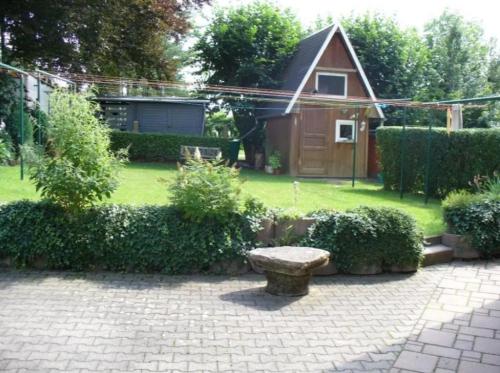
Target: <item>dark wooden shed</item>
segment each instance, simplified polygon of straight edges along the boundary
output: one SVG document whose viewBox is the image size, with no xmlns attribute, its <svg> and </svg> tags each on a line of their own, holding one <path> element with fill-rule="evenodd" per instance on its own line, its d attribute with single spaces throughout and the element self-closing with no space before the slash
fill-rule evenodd
<svg viewBox="0 0 500 373">
<path fill-rule="evenodd" d="M 370 118 L 384 119 L 382 111 L 374 104 L 369 108 L 360 109 L 358 122 L 354 120 L 356 112 L 355 108 L 341 105 L 344 99 L 347 104 L 350 99 L 376 99 L 360 63 L 346 34 L 340 25 L 334 24 L 302 40 L 297 51 L 286 68 L 281 89 L 292 93 L 286 102 L 269 104 L 267 108 L 260 113 L 260 119 L 265 121 L 266 131 L 266 151 L 268 155 L 275 151 L 279 151 L 285 168 L 291 175 L 321 177 L 351 177 L 353 170 L 353 149 L 356 153 L 356 177 L 366 177 L 368 173 L 369 156 L 373 156 L 369 151 L 368 123 Z M 336 99 L 337 107 L 308 104 L 301 104 L 298 99 L 302 93 L 320 94 L 324 97 L 329 96 Z M 357 139 L 355 148 L 353 143 Z"/>
<path fill-rule="evenodd" d="M 143 97 L 139 96 L 109 97 L 97 97 L 95 100 L 99 102 L 102 108 L 104 117 L 108 124 L 114 129 L 124 131 L 132 131 L 144 133 L 167 133 L 191 135 L 203 135 L 204 129 L 205 107 L 209 100 L 201 100 L 172 97 Z"/>
</svg>

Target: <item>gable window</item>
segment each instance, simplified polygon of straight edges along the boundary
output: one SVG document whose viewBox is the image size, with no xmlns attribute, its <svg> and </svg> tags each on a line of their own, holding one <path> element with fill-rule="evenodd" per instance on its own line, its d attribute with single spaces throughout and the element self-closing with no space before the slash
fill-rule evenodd
<svg viewBox="0 0 500 373">
<path fill-rule="evenodd" d="M 340 97 L 345 98 L 347 97 L 347 75 L 345 74 L 318 72 L 316 75 L 316 91 L 319 93 L 331 95 Z"/>
<path fill-rule="evenodd" d="M 354 142 L 355 121 L 353 120 L 336 120 L 335 142 Z"/>
</svg>

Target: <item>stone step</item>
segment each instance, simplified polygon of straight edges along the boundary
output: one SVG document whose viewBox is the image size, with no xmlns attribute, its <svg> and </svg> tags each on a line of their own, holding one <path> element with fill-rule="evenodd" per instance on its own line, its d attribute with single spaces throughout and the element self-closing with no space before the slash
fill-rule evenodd
<svg viewBox="0 0 500 373">
<path fill-rule="evenodd" d="M 424 245 L 427 246 L 438 245 L 442 243 L 442 235 L 436 235 L 432 236 L 428 236 L 424 237 Z"/>
<path fill-rule="evenodd" d="M 429 266 L 435 264 L 451 262 L 453 259 L 454 252 L 452 248 L 441 244 L 426 246 L 424 249 L 424 257 L 423 266 Z"/>
</svg>

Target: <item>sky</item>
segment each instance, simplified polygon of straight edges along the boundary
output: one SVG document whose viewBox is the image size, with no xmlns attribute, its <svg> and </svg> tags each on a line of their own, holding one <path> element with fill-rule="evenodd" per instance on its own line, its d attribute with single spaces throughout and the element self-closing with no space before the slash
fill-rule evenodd
<svg viewBox="0 0 500 373">
<path fill-rule="evenodd" d="M 400 24 L 407 27 L 415 27 L 421 31 L 425 23 L 438 16 L 447 8 L 452 12 L 462 14 L 466 19 L 475 21 L 481 24 L 485 32 L 486 37 L 500 39 L 500 0 L 421 0 L 414 1 L 396 0 L 346 0 L 342 1 L 326 0 L 273 0 L 278 6 L 292 8 L 306 26 L 313 23 L 318 14 L 325 15 L 332 15 L 335 19 L 339 19 L 352 13 L 361 14 L 367 11 L 378 12 L 388 15 L 394 15 Z M 213 6 L 225 6 L 252 2 L 251 0 L 212 0 Z M 209 15 L 212 7 L 205 7 L 204 14 Z"/>
</svg>

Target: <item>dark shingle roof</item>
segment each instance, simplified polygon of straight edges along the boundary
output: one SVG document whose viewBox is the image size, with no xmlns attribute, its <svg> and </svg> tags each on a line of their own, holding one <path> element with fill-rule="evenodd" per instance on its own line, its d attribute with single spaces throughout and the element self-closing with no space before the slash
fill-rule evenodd
<svg viewBox="0 0 500 373">
<path fill-rule="evenodd" d="M 333 25 L 332 25 L 300 41 L 297 50 L 292 58 L 281 79 L 283 83 L 280 89 L 283 90 L 295 92 L 299 87 L 307 72 L 332 29 Z M 272 102 L 264 105 L 259 105 L 259 107 L 265 107 L 265 110 L 260 110 L 257 115 L 262 118 L 267 117 L 278 116 L 284 114 L 288 104 L 287 102 Z M 289 103 L 292 97 L 288 98 Z"/>
</svg>

